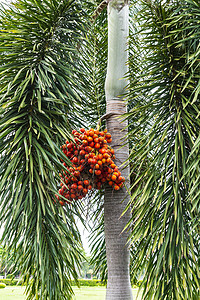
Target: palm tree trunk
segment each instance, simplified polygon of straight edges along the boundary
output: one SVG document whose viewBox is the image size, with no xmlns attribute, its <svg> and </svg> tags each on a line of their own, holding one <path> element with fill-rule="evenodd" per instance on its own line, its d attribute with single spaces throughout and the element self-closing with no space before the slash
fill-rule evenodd
<svg viewBox="0 0 200 300">
<path fill-rule="evenodd" d="M 128 145 L 122 147 L 124 137 L 127 133 L 127 123 L 119 119 L 119 114 L 124 114 L 126 111 L 125 92 L 125 88 L 127 84 L 126 80 L 122 78 L 128 70 L 127 64 L 128 56 L 127 46 L 128 28 L 128 16 L 129 12 L 128 1 L 123 0 L 111 0 L 108 6 L 108 62 L 105 88 L 106 94 L 107 107 L 106 114 L 110 116 L 107 120 L 107 129 L 112 135 L 112 147 L 114 148 L 116 156 L 116 162 L 118 166 L 128 159 L 129 151 Z M 126 179 L 126 186 L 119 191 L 115 191 L 111 188 L 107 186 L 105 193 L 104 215 L 106 248 L 108 272 L 108 282 L 107 287 L 106 300 L 132 300 L 132 295 L 129 268 L 129 249 L 127 244 L 128 232 L 122 232 L 130 217 L 130 213 L 126 213 L 122 218 L 121 215 L 129 200 L 129 196 L 126 190 L 129 186 L 129 168 L 122 169 L 122 174 Z"/>
</svg>

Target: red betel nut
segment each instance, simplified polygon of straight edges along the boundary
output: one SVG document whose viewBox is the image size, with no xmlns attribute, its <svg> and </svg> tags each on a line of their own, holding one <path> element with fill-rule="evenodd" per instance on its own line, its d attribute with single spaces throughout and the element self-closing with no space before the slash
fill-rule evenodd
<svg viewBox="0 0 200 300">
<path fill-rule="evenodd" d="M 114 151 L 108 144 L 112 142 L 111 134 L 106 132 L 108 130 L 101 131 L 92 129 L 86 130 L 82 127 L 79 131 L 75 130 L 72 131 L 72 136 L 73 134 L 75 143 L 67 141 L 64 145 L 61 146 L 62 151 L 71 162 L 71 167 L 67 167 L 65 162 L 62 163 L 67 169 L 69 171 L 63 170 L 59 175 L 61 178 L 61 187 L 56 196 L 61 205 L 72 202 L 72 200 L 79 200 L 86 196 L 89 191 L 93 189 L 102 189 L 106 183 L 116 191 L 122 188 L 125 178 L 121 176 L 121 173 L 116 165 L 113 161 L 115 158 Z"/>
</svg>

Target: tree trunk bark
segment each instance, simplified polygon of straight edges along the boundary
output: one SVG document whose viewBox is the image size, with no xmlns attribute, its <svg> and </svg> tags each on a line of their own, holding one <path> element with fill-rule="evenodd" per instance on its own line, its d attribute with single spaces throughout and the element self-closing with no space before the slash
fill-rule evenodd
<svg viewBox="0 0 200 300">
<path fill-rule="evenodd" d="M 127 62 L 128 58 L 127 44 L 128 32 L 128 24 L 129 10 L 128 1 L 123 0 L 111 0 L 108 6 L 108 60 L 107 73 L 105 87 L 107 106 L 106 113 L 110 115 L 107 121 L 107 128 L 112 136 L 112 147 L 114 148 L 116 157 L 116 164 L 119 166 L 127 160 L 129 155 L 129 151 L 128 144 L 122 147 L 124 138 L 127 133 L 127 122 L 122 123 L 122 119 L 119 119 L 119 114 L 124 114 L 126 111 L 126 104 L 125 99 L 126 95 L 125 88 L 128 82 L 123 78 L 128 70 Z M 108 279 L 106 296 L 106 300 L 129 300 L 133 299 L 130 281 L 130 268 L 129 264 L 130 258 L 129 248 L 127 242 L 128 236 L 128 232 L 122 232 L 130 217 L 130 212 L 127 212 L 122 218 L 121 215 L 129 200 L 129 195 L 126 190 L 129 189 L 129 167 L 121 170 L 122 174 L 126 179 L 125 187 L 115 192 L 112 187 L 107 187 L 105 193 L 104 212 L 105 232 L 106 248 L 108 272 Z"/>
</svg>

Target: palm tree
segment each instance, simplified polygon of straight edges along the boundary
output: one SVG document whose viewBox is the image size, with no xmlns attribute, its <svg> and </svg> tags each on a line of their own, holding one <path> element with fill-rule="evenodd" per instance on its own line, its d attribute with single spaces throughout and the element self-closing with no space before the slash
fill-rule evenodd
<svg viewBox="0 0 200 300">
<path fill-rule="evenodd" d="M 70 299 L 72 294 L 71 279 L 77 280 L 82 257 L 81 240 L 76 224 L 75 217 L 83 218 L 83 205 L 77 202 L 63 208 L 57 203 L 55 195 L 59 184 L 59 174 L 64 168 L 61 159 L 69 164 L 59 147 L 65 139 L 71 139 L 71 130 L 83 125 L 94 126 L 101 117 L 102 127 L 106 118 L 108 128 L 112 135 L 118 165 L 121 165 L 126 178 L 126 187 L 116 193 L 109 187 L 99 192 L 94 191 L 93 198 L 89 199 L 90 209 L 96 209 L 95 216 L 99 216 L 98 228 L 93 232 L 95 241 L 99 241 L 100 247 L 93 245 L 97 270 L 101 271 L 104 279 L 108 279 L 107 300 L 131 299 L 129 268 L 129 243 L 131 243 L 131 277 L 140 279 L 140 270 L 143 274 L 143 299 L 199 299 L 199 293 L 199 187 L 199 41 L 199 25 L 200 6 L 197 0 L 151 0 L 134 3 L 131 13 L 129 71 L 127 67 L 128 2 L 124 0 L 98 1 L 58 0 L 19 0 L 8 8 L 1 8 L 0 50 L 2 59 L 0 65 L 0 178 L 1 202 L 0 221 L 5 227 L 2 239 L 15 260 L 15 266 L 22 274 L 22 279 L 27 286 L 27 299 L 47 299 L 51 300 Z M 108 1 L 108 23 L 106 17 L 106 9 Z M 104 81 L 106 80 L 106 98 L 104 92 Z M 125 98 L 129 99 L 127 112 Z M 128 157 L 128 142 L 130 146 L 130 156 Z M 128 80 L 122 79 L 127 72 Z M 131 184 L 129 188 L 129 165 Z M 105 238 L 102 233 L 105 226 Z M 103 258 L 103 263 L 98 260 Z"/>
</svg>

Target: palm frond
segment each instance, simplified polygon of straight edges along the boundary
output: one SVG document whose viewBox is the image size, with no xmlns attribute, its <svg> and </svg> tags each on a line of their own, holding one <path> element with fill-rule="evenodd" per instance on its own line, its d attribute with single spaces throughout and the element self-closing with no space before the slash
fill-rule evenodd
<svg viewBox="0 0 200 300">
<path fill-rule="evenodd" d="M 72 277 L 77 282 L 78 270 L 81 258 L 81 251 L 80 236 L 73 215 L 72 208 L 63 209 L 56 201 L 55 194 L 57 190 L 59 173 L 64 167 L 60 160 L 63 159 L 68 165 L 68 162 L 60 149 L 63 139 L 70 138 L 71 128 L 82 124 L 79 115 L 80 107 L 85 104 L 78 81 L 81 71 L 79 67 L 79 75 L 75 71 L 77 56 L 77 46 L 82 40 L 84 35 L 83 12 L 80 8 L 78 1 L 65 0 L 61 1 L 19 0 L 8 8 L 1 7 L 0 16 L 1 29 L 0 34 L 0 50 L 2 59 L 0 63 L 0 118 L 0 198 L 1 202 L 0 223 L 5 226 L 2 239 L 8 246 L 8 251 L 14 251 L 15 262 L 22 275 L 22 279 L 27 285 L 27 299 L 70 299 L 72 292 L 70 284 Z"/>
<path fill-rule="evenodd" d="M 105 113 L 106 109 L 106 104 L 104 88 L 106 74 L 107 62 L 108 33 L 107 22 L 107 12 L 105 8 L 101 13 L 95 20 L 92 18 L 96 9 L 101 1 L 98 0 L 86 3 L 86 9 L 90 26 L 90 31 L 89 29 L 87 33 L 86 38 L 81 45 L 79 50 L 80 54 L 80 58 L 79 63 L 81 67 L 84 71 L 84 75 L 82 78 L 82 84 L 85 98 L 87 103 L 87 107 L 83 107 L 82 114 L 88 125 L 89 126 L 96 127 L 98 119 Z"/>
<path fill-rule="evenodd" d="M 89 237 L 91 252 L 91 258 L 90 262 L 94 269 L 94 274 L 98 276 L 104 284 L 107 282 L 107 268 L 106 247 L 105 243 L 104 226 L 104 196 L 98 193 L 97 194 L 93 201 L 93 207 L 94 209 L 92 213 L 90 213 L 90 219 L 92 222 L 92 230 L 90 234 L 90 239 Z"/>
<path fill-rule="evenodd" d="M 194 119 L 199 119 L 199 96 L 200 92 L 199 63 L 200 52 L 199 51 L 199 44 L 200 30 L 198 24 L 198 18 L 190 17 L 200 13 L 200 4 L 196 1 L 187 1 L 181 11 L 181 17 L 179 22 L 182 22 L 182 32 L 179 32 L 179 41 L 176 42 L 179 48 L 184 42 L 186 49 L 186 53 L 185 57 L 186 61 L 186 65 L 184 67 L 181 71 L 185 73 L 189 73 L 189 76 L 182 89 L 182 91 L 189 90 L 190 94 L 189 101 L 184 103 L 186 108 L 188 104 L 191 104 L 195 111 L 192 116 L 193 118 L 187 115 L 187 120 L 186 127 L 192 129 L 191 123 L 194 123 Z M 192 131 L 191 136 L 193 143 L 190 154 L 188 158 L 187 164 L 187 168 L 185 174 L 189 179 L 189 192 L 188 199 L 191 203 L 192 207 L 191 211 L 193 215 L 192 222 L 195 229 L 198 235 L 200 235 L 199 218 L 200 201 L 199 192 L 199 181 L 200 177 L 199 168 L 199 147 L 200 137 L 198 133 L 194 136 Z M 177 17 L 173 21 L 175 24 Z"/>
<path fill-rule="evenodd" d="M 194 299 L 196 293 L 199 289 L 199 235 L 195 233 L 191 223 L 195 218 L 192 212 L 193 200 L 190 195 L 190 187 L 193 183 L 194 176 L 187 176 L 186 171 L 189 166 L 188 161 L 190 157 L 194 142 L 199 134 L 200 123 L 197 117 L 199 113 L 199 95 L 196 91 L 199 77 L 199 66 L 188 63 L 188 48 L 194 53 L 191 45 L 195 46 L 195 40 L 188 42 L 186 35 L 189 29 L 185 22 L 187 6 L 193 1 L 149 1 L 141 3 L 141 8 L 137 15 L 139 31 L 133 37 L 133 41 L 137 38 L 138 45 L 133 43 L 130 58 L 130 83 L 132 108 L 129 114 L 129 119 L 131 130 L 129 136 L 132 141 L 133 146 L 131 150 L 130 159 L 133 164 L 132 172 L 136 172 L 135 183 L 131 186 L 134 191 L 131 202 L 133 206 L 132 215 L 133 228 L 131 235 L 131 240 L 138 243 L 136 255 L 138 259 L 135 265 L 135 273 L 140 269 L 145 269 L 143 284 L 143 299 Z M 188 13 L 188 24 L 193 22 L 194 15 Z"/>
</svg>

